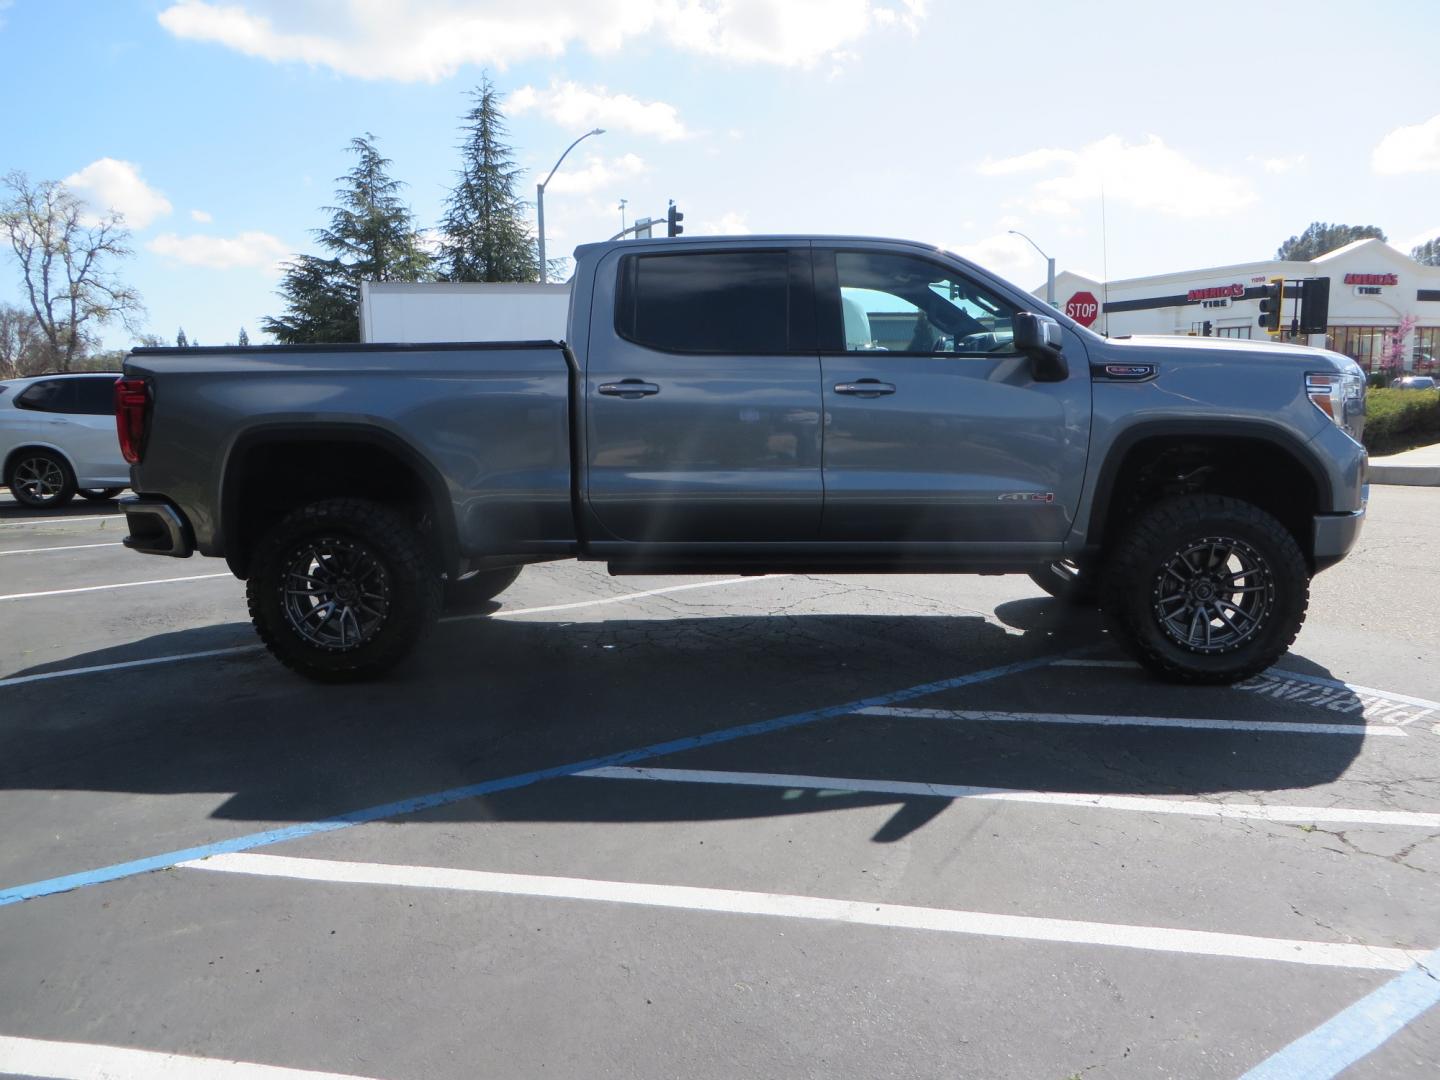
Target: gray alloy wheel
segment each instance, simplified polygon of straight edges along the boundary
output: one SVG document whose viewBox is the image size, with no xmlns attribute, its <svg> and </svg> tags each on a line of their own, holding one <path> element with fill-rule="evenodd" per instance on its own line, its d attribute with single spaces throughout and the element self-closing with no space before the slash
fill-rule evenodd
<svg viewBox="0 0 1440 1080">
<path fill-rule="evenodd" d="M 1190 651 L 1206 655 L 1234 651 L 1256 635 L 1264 625 L 1275 599 L 1275 575 L 1269 563 L 1257 549 L 1240 539 L 1224 536 L 1208 536 L 1174 551 L 1157 574 L 1152 589 L 1152 609 L 1156 622 L 1170 640 Z"/>
<path fill-rule="evenodd" d="M 12 494 L 19 503 L 32 508 L 53 508 L 65 505 L 73 499 L 75 492 L 74 478 L 64 460 L 49 451 L 32 451 L 21 456 L 12 466 L 9 482 Z"/>
<path fill-rule="evenodd" d="M 294 550 L 284 572 L 282 611 L 291 629 L 311 646 L 332 652 L 355 650 L 371 641 L 384 625 L 390 610 L 391 579 L 382 559 L 369 546 L 344 536 L 321 536 Z"/>
</svg>

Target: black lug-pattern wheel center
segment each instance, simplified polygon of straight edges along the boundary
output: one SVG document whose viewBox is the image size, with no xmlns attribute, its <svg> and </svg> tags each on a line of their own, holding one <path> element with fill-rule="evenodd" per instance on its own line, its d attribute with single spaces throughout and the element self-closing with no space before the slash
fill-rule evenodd
<svg viewBox="0 0 1440 1080">
<path fill-rule="evenodd" d="M 391 603 L 391 581 L 383 561 L 367 546 L 344 537 L 325 537 L 296 544 L 285 562 L 279 585 L 281 606 L 290 629 L 311 646 L 333 652 L 351 651 L 371 641 L 388 620 Z"/>
<path fill-rule="evenodd" d="M 1254 638 L 1266 622 L 1275 601 L 1275 576 L 1268 562 L 1252 545 L 1233 537 L 1207 536 L 1178 548 L 1161 564 L 1152 589 L 1152 611 L 1157 623 L 1166 636 L 1186 650 L 1204 654 L 1232 652 Z"/>
</svg>

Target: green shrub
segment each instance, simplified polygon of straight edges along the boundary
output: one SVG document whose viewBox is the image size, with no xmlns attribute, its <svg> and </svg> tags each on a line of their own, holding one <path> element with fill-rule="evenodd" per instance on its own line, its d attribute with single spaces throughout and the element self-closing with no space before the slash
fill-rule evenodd
<svg viewBox="0 0 1440 1080">
<path fill-rule="evenodd" d="M 1383 456 L 1440 441 L 1440 390 L 1405 390 L 1380 388 L 1369 390 L 1367 395 L 1366 420 L 1363 441 L 1372 456 Z"/>
</svg>

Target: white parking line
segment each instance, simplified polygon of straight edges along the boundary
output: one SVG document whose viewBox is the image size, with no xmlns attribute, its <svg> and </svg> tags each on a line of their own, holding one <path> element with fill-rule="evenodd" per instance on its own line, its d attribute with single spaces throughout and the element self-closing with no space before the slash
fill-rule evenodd
<svg viewBox="0 0 1440 1080">
<path fill-rule="evenodd" d="M 719 580 L 688 583 L 637 592 L 568 603 L 493 612 L 451 616 L 440 619 L 441 623 L 448 623 L 481 619 L 507 618 L 516 616 L 568 610 L 617 603 L 665 594 L 786 577 L 791 576 L 787 574 L 757 575 Z"/>
<path fill-rule="evenodd" d="M 25 555 L 108 547 L 123 546 L 121 542 L 76 545 L 70 545 L 28 549 L 20 549 L 5 551 L 0 551 L 0 556 L 13 555 Z"/>
<path fill-rule="evenodd" d="M 61 524 L 71 522 L 83 522 L 109 520 L 124 522 L 126 519 L 124 513 L 113 513 L 115 514 L 49 518 L 23 518 L 12 520 L 6 520 L 0 519 L 0 528 L 7 527 L 17 527 L 29 525 Z"/>
<path fill-rule="evenodd" d="M 449 868 L 322 860 L 235 852 L 177 864 L 182 868 L 332 883 L 378 885 L 627 904 L 649 907 L 791 918 L 992 937 L 1120 947 L 1162 952 L 1251 959 L 1364 970 L 1405 970 L 1426 951 L 1343 943 L 1271 938 L 1206 931 L 1044 918 L 774 893 L 465 870 Z"/>
<path fill-rule="evenodd" d="M 175 654 L 116 663 L 58 670 L 54 671 L 0 679 L 0 688 L 69 677 L 166 664 L 198 659 L 247 654 L 262 651 L 265 646 L 258 644 L 210 650 L 181 654 Z"/>
<path fill-rule="evenodd" d="M 1303 824 L 1313 823 L 1440 828 L 1440 813 L 1379 810 L 1352 808 L 1180 800 L 1161 797 L 1046 791 L 817 776 L 637 767 L 599 767 L 576 775 L 593 778 L 766 787 L 771 788 L 983 800 L 1150 813 Z"/>
<path fill-rule="evenodd" d="M 895 707 L 872 707 L 859 710 L 858 715 L 885 716 L 975 722 L 992 722 L 1103 726 L 1181 728 L 1323 735 L 1407 737 L 1406 731 L 1399 726 L 1361 723 L 1343 724 L 1158 717 L 1147 716 L 1068 714 L 959 710 Z"/>
<path fill-rule="evenodd" d="M 0 688 L 63 678 L 214 657 L 243 654 L 262 650 L 263 646 L 258 644 L 238 647 L 168 655 L 110 664 L 64 669 L 48 672 L 0 679 Z M 565 604 L 497 612 L 489 615 L 453 616 L 439 620 L 444 623 L 463 621 L 474 618 L 498 618 L 616 603 L 666 593 L 741 583 L 760 579 L 755 576 L 687 584 Z"/>
<path fill-rule="evenodd" d="M 37 592 L 0 595 L 0 601 L 28 599 L 147 586 L 231 577 L 229 572 L 198 575 L 173 578 L 120 583 Z"/>
<path fill-rule="evenodd" d="M 351 1075 L 295 1069 L 261 1064 L 141 1050 L 116 1046 L 0 1036 L 0 1072 L 61 1080 L 365 1080 Z"/>
</svg>

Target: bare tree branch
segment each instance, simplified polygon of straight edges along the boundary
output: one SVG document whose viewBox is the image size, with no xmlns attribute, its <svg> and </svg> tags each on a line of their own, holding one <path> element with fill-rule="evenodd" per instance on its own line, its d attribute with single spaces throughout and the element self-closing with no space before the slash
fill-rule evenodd
<svg viewBox="0 0 1440 1080">
<path fill-rule="evenodd" d="M 143 310 L 138 294 L 115 278 L 110 265 L 133 254 L 122 216 L 114 213 L 90 220 L 82 202 L 57 181 L 45 180 L 32 183 L 24 173 L 16 171 L 4 177 L 3 186 L 10 196 L 0 207 L 0 224 L 19 263 L 30 308 L 58 368 L 69 371 L 101 325 L 117 320 L 133 331 Z"/>
</svg>

